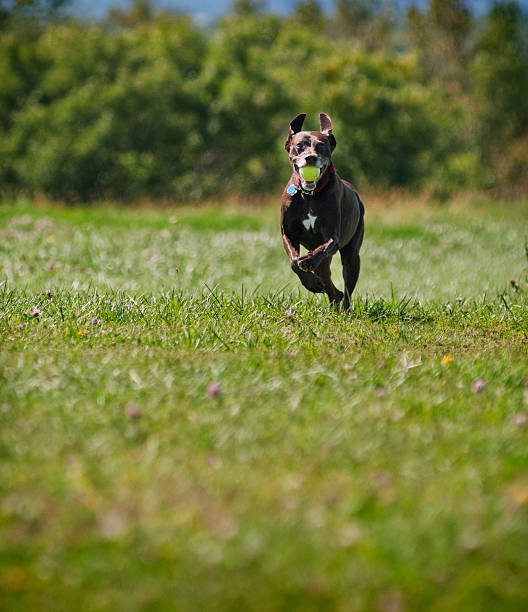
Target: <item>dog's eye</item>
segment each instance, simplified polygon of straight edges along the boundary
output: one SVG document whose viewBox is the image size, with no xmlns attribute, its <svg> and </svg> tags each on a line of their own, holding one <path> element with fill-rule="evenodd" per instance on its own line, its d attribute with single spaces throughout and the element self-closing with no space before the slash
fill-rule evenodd
<svg viewBox="0 0 528 612">
<path fill-rule="evenodd" d="M 324 154 L 327 152 L 327 148 L 325 144 L 321 143 L 318 143 L 315 147 L 316 152 L 319 154 Z"/>
</svg>

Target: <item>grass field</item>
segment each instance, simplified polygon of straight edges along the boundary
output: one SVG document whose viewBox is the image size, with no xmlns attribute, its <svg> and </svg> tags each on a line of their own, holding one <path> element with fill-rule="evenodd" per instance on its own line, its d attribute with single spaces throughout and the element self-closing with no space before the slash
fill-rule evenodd
<svg viewBox="0 0 528 612">
<path fill-rule="evenodd" d="M 476 202 L 427 207 L 395 201 L 368 207 L 360 279 L 350 315 L 330 311 L 324 299 L 301 290 L 282 251 L 277 207 L 146 209 L 36 207 L 27 202 L 0 206 L 0 609 L 12 611 L 45 610 L 226 610 L 521 611 L 528 607 L 528 203 Z"/>
</svg>

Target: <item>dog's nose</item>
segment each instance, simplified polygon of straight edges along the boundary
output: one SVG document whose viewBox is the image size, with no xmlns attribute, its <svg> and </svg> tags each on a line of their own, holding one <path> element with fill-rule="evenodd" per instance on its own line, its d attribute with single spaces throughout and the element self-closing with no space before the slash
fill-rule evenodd
<svg viewBox="0 0 528 612">
<path fill-rule="evenodd" d="M 306 165 L 313 166 L 311 165 L 315 165 L 318 159 L 319 158 L 315 155 L 309 155 L 305 157 Z"/>
</svg>

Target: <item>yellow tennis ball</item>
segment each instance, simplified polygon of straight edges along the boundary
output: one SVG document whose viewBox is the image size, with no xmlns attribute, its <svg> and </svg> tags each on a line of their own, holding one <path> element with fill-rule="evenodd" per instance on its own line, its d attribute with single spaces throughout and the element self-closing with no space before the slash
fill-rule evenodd
<svg viewBox="0 0 528 612">
<path fill-rule="evenodd" d="M 320 173 L 320 168 L 313 166 L 305 166 L 300 169 L 300 174 L 303 179 L 308 182 L 313 182 L 319 177 Z"/>
</svg>

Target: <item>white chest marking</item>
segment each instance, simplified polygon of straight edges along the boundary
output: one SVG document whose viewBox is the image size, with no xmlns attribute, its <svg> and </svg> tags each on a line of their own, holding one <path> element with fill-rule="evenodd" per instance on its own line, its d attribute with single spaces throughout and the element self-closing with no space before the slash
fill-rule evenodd
<svg viewBox="0 0 528 612">
<path fill-rule="evenodd" d="M 307 230 L 312 229 L 314 229 L 315 223 L 315 222 L 317 218 L 316 216 L 313 216 L 309 211 L 307 219 L 303 220 L 302 222 L 304 226 Z"/>
</svg>

